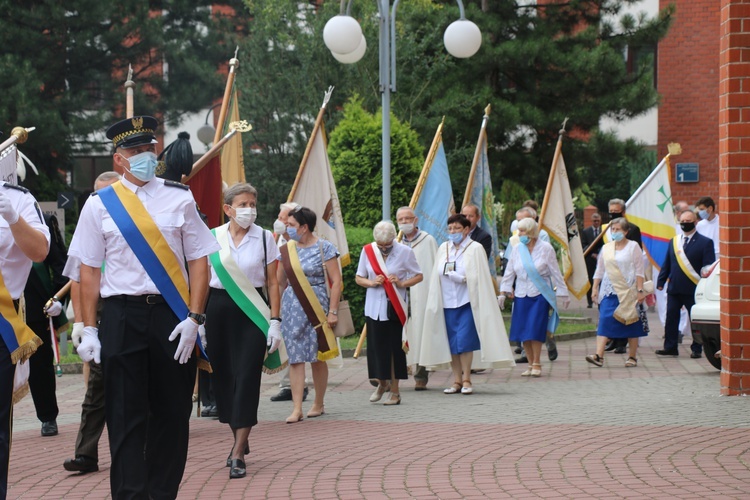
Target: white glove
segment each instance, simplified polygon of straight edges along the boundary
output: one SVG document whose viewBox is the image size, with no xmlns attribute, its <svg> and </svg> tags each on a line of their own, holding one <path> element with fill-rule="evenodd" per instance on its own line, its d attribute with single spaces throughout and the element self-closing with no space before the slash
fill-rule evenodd
<svg viewBox="0 0 750 500">
<path fill-rule="evenodd" d="M 180 335 L 180 340 L 174 356 L 175 361 L 176 359 L 181 364 L 185 364 L 189 359 L 194 349 L 198 332 L 199 326 L 195 321 L 190 318 L 186 318 L 175 327 L 168 339 L 170 342 L 175 340 Z"/>
<path fill-rule="evenodd" d="M 98 337 L 98 327 L 83 327 L 80 344 L 77 348 L 77 351 L 81 359 L 85 362 L 93 361 L 98 364 L 101 362 L 101 344 Z"/>
<path fill-rule="evenodd" d="M 13 225 L 18 221 L 19 217 L 18 213 L 13 206 L 11 200 L 6 196 L 2 193 L 0 193 L 0 215 L 7 221 L 9 225 Z"/>
<path fill-rule="evenodd" d="M 507 297 L 503 294 L 501 294 L 497 296 L 497 301 L 498 305 L 501 310 L 504 308 L 505 301 Z"/>
<path fill-rule="evenodd" d="M 281 332 L 281 323 L 279 320 L 271 319 L 269 327 L 267 341 L 267 346 L 269 346 L 268 352 L 270 354 L 276 351 L 280 344 L 282 339 Z"/>
<path fill-rule="evenodd" d="M 45 310 L 46 314 L 51 317 L 56 317 L 60 315 L 63 310 L 63 306 L 62 305 L 59 301 L 55 300 L 53 300 L 53 301 L 49 307 Z"/>
<path fill-rule="evenodd" d="M 84 328 L 84 324 L 85 323 L 81 322 L 74 323 L 71 335 L 71 339 L 74 347 L 78 348 L 81 342 L 82 338 L 82 333 Z"/>
<path fill-rule="evenodd" d="M 562 305 L 564 309 L 568 309 L 568 306 L 569 308 L 571 302 L 569 298 L 567 297 L 563 298 L 562 299 Z"/>
<path fill-rule="evenodd" d="M 465 276 L 460 274 L 455 271 L 450 271 L 447 275 L 449 279 L 455 283 L 460 284 L 462 284 L 466 282 L 466 278 Z"/>
<path fill-rule="evenodd" d="M 198 332 L 202 348 L 205 351 L 207 347 L 207 338 L 206 334 L 205 325 L 200 325 L 198 329 Z"/>
</svg>

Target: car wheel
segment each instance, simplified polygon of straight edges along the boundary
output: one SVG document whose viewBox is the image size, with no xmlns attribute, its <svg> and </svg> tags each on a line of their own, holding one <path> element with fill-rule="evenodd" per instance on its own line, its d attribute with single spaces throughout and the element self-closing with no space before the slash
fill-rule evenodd
<svg viewBox="0 0 750 500">
<path fill-rule="evenodd" d="M 714 356 L 721 349 L 720 345 L 720 341 L 715 338 L 703 335 L 703 348 L 705 355 L 707 359 L 716 369 L 721 370 L 721 359 Z"/>
</svg>

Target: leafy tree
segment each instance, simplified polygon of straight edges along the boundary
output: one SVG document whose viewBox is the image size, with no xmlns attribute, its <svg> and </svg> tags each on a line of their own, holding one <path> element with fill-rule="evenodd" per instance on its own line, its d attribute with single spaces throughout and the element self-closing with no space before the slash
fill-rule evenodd
<svg viewBox="0 0 750 500">
<path fill-rule="evenodd" d="M 363 227 L 373 227 L 382 217 L 382 155 L 381 114 L 369 114 L 362 106 L 361 102 L 356 96 L 344 105 L 342 120 L 331 134 L 328 152 L 344 218 L 345 224 Z M 423 163 L 423 154 L 416 132 L 392 115 L 391 120 L 391 192 L 392 208 L 407 205 L 410 200 Z"/>
<path fill-rule="evenodd" d="M 40 169 L 40 178 L 28 175 L 26 185 L 36 191 L 44 186 L 53 191 L 59 189 L 62 179 L 60 173 L 71 170 L 75 154 L 107 151 L 109 145 L 104 141 L 103 130 L 116 119 L 124 115 L 124 83 L 129 63 L 133 65 L 136 84 L 135 113 L 151 114 L 163 120 L 176 121 L 183 113 L 204 108 L 222 91 L 223 79 L 216 69 L 233 50 L 237 21 L 242 19 L 242 3 L 238 0 L 221 2 L 197 0 L 170 0 L 146 2 L 131 0 L 112 2 L 85 0 L 12 2 L 0 0 L 0 88 L 0 126 L 6 131 L 17 125 L 38 127 L 22 149 Z M 217 4 L 238 8 L 239 17 L 231 18 L 211 14 L 211 6 Z M 45 176 L 51 183 L 43 182 Z"/>
</svg>

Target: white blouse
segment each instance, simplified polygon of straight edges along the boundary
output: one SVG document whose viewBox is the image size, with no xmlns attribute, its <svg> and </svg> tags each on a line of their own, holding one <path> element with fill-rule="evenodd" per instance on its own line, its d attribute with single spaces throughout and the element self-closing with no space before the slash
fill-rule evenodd
<svg viewBox="0 0 750 500">
<path fill-rule="evenodd" d="M 242 272 L 256 288 L 264 286 L 265 282 L 265 275 L 263 253 L 263 236 L 266 241 L 266 265 L 280 259 L 280 252 L 273 237 L 272 233 L 252 224 L 238 246 L 235 246 L 232 236 L 228 234 L 230 253 Z M 209 286 L 220 290 L 225 288 L 221 283 L 209 259 L 211 275 Z"/>
<path fill-rule="evenodd" d="M 532 260 L 538 272 L 544 280 L 551 283 L 558 297 L 568 297 L 568 290 L 559 268 L 554 249 L 551 244 L 538 239 L 531 253 Z M 501 282 L 501 292 L 514 292 L 514 296 L 522 298 L 539 296 L 541 292 L 537 289 L 529 278 L 523 265 L 520 252 L 517 248 L 512 254 L 507 264 L 505 272 Z M 515 292 L 513 288 L 514 278 L 516 281 Z"/>
<path fill-rule="evenodd" d="M 462 276 L 466 276 L 466 268 L 464 262 L 464 252 L 473 240 L 468 236 L 456 247 L 454 243 L 449 243 L 446 247 L 448 251 L 448 255 L 444 252 L 440 252 L 437 257 L 438 265 L 437 273 L 440 272 L 440 279 L 443 301 L 443 307 L 447 309 L 454 309 L 462 306 L 470 301 L 467 283 L 456 283 L 450 280 L 450 278 L 444 274 L 444 267 L 447 262 L 455 262 L 455 271 Z"/>
<path fill-rule="evenodd" d="M 394 241 L 393 248 L 384 262 L 389 274 L 395 274 L 402 281 L 422 273 L 412 249 L 401 243 Z M 388 299 L 383 286 L 366 288 L 365 311 L 365 316 L 375 320 L 386 321 Z M 375 280 L 376 276 L 363 247 L 361 252 L 357 272 L 358 276 L 371 280 Z M 405 300 L 407 300 L 406 289 L 395 287 Z"/>
<path fill-rule="evenodd" d="M 615 249 L 615 258 L 616 264 L 625 279 L 627 283 L 628 287 L 633 287 L 636 281 L 636 276 L 644 277 L 644 268 L 642 254 L 642 250 L 635 241 L 628 241 L 627 245 L 621 250 Z M 602 298 L 612 294 L 616 294 L 613 287 L 605 266 L 603 259 L 605 245 L 599 253 L 594 278 L 601 280 L 599 292 L 599 297 Z M 614 245 L 613 241 L 606 245 Z"/>
</svg>

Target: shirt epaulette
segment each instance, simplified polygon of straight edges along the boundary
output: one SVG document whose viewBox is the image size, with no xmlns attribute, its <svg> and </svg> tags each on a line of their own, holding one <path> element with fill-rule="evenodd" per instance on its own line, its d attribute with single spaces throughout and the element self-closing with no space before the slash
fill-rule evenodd
<svg viewBox="0 0 750 500">
<path fill-rule="evenodd" d="M 26 188 L 22 186 L 5 183 L 7 184 L 3 185 L 7 188 L 14 189 L 18 190 L 24 193 L 29 193 L 29 190 Z"/>
<path fill-rule="evenodd" d="M 98 191 L 93 191 L 95 192 L 92 192 L 90 196 L 98 196 L 99 192 L 98 194 Z"/>
<path fill-rule="evenodd" d="M 189 186 L 181 183 L 179 182 L 169 180 L 165 180 L 164 183 L 165 186 L 175 187 L 180 188 L 185 190 L 189 190 Z"/>
</svg>

